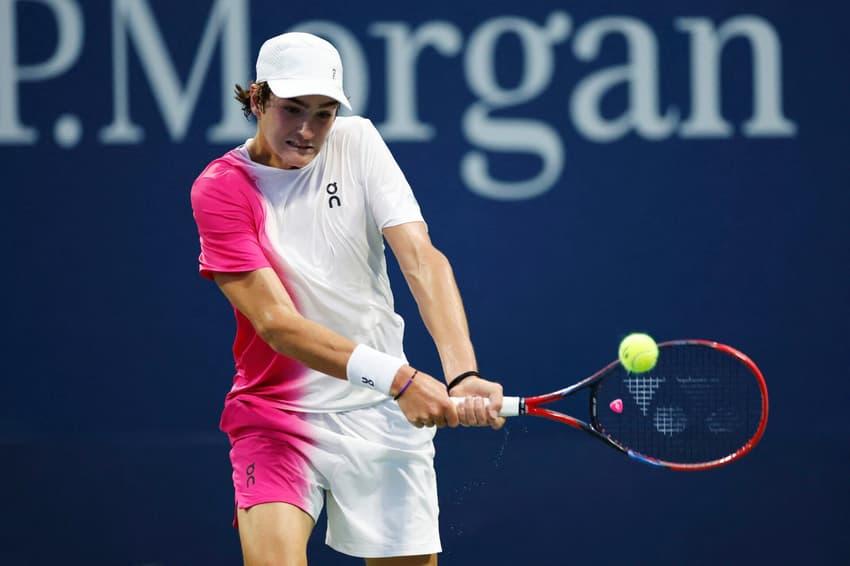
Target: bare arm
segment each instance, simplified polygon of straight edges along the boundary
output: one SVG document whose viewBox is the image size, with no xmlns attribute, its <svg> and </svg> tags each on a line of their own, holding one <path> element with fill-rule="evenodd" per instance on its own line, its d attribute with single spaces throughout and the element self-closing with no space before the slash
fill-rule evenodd
<svg viewBox="0 0 850 566">
<path fill-rule="evenodd" d="M 384 229 L 384 236 L 390 245 L 416 301 L 422 318 L 438 349 L 446 380 L 450 380 L 463 372 L 478 369 L 462 301 L 450 263 L 444 255 L 433 246 L 424 224 L 420 222 L 412 222 Z M 462 424 L 475 425 L 489 425 L 499 429 L 505 420 L 497 417 L 502 401 L 502 389 L 499 384 L 476 378 L 468 378 L 452 390 L 452 395 L 483 397 L 489 398 L 492 411 L 486 411 L 480 399 L 471 407 L 461 406 L 458 411 Z"/>
<path fill-rule="evenodd" d="M 234 307 L 240 311 L 252 324 L 259 335 L 276 352 L 298 360 L 309 367 L 326 374 L 343 380 L 347 379 L 346 366 L 356 344 L 350 340 L 315 322 L 306 319 L 297 311 L 291 298 L 273 270 L 268 267 L 254 271 L 243 273 L 217 273 L 214 278 L 219 287 Z M 419 426 L 442 425 L 456 426 L 458 421 L 454 408 L 448 400 L 444 387 L 426 373 L 419 372 L 413 385 L 398 402 L 409 422 Z M 394 396 L 413 374 L 413 367 L 404 364 L 397 372 L 389 391 Z"/>
<path fill-rule="evenodd" d="M 300 315 L 296 309 L 293 302 L 273 270 L 268 267 L 256 271 L 244 273 L 217 273 L 214 278 L 221 290 L 234 306 L 250 321 L 261 338 L 279 353 L 298 360 L 317 371 L 345 380 L 347 362 L 356 344 L 344 337 Z"/>
<path fill-rule="evenodd" d="M 422 318 L 437 347 L 446 378 L 450 379 L 463 372 L 476 369 L 477 366 L 464 309 L 451 266 L 446 257 L 433 246 L 423 223 L 415 221 L 384 229 L 384 236 L 390 245 L 416 301 Z"/>
</svg>

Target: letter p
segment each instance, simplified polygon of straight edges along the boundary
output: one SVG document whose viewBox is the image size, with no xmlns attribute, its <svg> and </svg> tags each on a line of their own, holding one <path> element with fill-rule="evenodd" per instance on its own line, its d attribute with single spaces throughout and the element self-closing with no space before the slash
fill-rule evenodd
<svg viewBox="0 0 850 566">
<path fill-rule="evenodd" d="M 72 0 L 0 0 L 0 144 L 32 144 L 36 142 L 38 133 L 35 128 L 25 127 L 20 121 L 18 110 L 18 83 L 25 81 L 40 81 L 58 76 L 71 67 L 80 54 L 83 40 L 83 21 L 79 6 Z M 17 32 L 16 5 L 25 1 L 42 3 L 52 11 L 57 25 L 57 36 L 56 47 L 52 55 L 46 60 L 28 65 L 19 65 L 17 53 Z M 34 35 L 41 36 L 40 29 Z M 46 30 L 49 26 L 39 26 Z"/>
</svg>

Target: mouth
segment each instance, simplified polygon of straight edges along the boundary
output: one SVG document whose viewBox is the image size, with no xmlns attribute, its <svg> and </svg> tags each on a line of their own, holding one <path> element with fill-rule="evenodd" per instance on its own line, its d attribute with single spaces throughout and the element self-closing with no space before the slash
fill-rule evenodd
<svg viewBox="0 0 850 566">
<path fill-rule="evenodd" d="M 301 152 L 307 152 L 313 150 L 313 146 L 310 144 L 301 144 L 287 139 L 286 143 L 288 146 L 293 148 Z"/>
</svg>

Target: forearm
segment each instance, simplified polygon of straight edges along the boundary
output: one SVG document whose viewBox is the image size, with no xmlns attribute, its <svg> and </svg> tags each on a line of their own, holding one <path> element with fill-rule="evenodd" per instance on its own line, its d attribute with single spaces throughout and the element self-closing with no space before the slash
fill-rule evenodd
<svg viewBox="0 0 850 566">
<path fill-rule="evenodd" d="M 350 340 L 323 326 L 300 315 L 289 312 L 266 312 L 268 320 L 265 324 L 254 322 L 255 328 L 260 336 L 272 349 L 281 354 L 295 359 L 307 366 L 328 375 L 346 380 L 346 364 L 356 344 Z"/>
<path fill-rule="evenodd" d="M 371 376 L 367 385 L 382 392 L 391 394 L 398 389 L 396 382 L 410 377 L 412 370 L 401 360 L 367 347 L 359 348 L 353 341 L 318 323 L 305 318 L 299 313 L 277 275 L 269 267 L 246 273 L 217 273 L 215 279 L 221 290 L 236 309 L 250 321 L 260 338 L 276 352 L 294 359 L 315 370 L 340 379 L 347 379 L 350 372 L 355 371 L 361 376 Z"/>
<path fill-rule="evenodd" d="M 357 344 L 322 325 L 297 315 L 288 314 L 284 324 L 279 320 L 265 328 L 256 328 L 262 339 L 267 342 L 272 349 L 281 354 L 292 358 L 317 371 L 343 380 L 347 380 L 347 365 Z M 394 395 L 411 375 L 412 368 L 404 363 L 397 371 L 389 390 L 389 395 Z"/>
<path fill-rule="evenodd" d="M 405 277 L 417 303 L 420 314 L 438 350 L 445 376 L 449 379 L 465 371 L 476 369 L 476 362 L 463 304 L 450 263 L 442 253 L 433 247 L 422 254 L 413 265 L 404 270 Z"/>
</svg>

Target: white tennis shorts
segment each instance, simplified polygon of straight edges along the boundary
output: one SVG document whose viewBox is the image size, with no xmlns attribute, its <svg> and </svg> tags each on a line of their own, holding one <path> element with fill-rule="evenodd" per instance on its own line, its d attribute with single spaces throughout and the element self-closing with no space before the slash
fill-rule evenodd
<svg viewBox="0 0 850 566">
<path fill-rule="evenodd" d="M 264 502 L 283 501 L 297 506 L 317 520 L 327 500 L 327 524 L 326 543 L 333 549 L 352 556 L 370 558 L 433 554 L 441 551 L 438 523 L 438 501 L 434 465 L 433 427 L 418 429 L 408 423 L 395 401 L 389 400 L 372 407 L 337 413 L 305 413 L 285 412 L 284 422 L 275 418 L 277 431 L 260 431 L 238 439 L 232 444 L 231 457 L 237 506 L 245 509 Z"/>
</svg>

